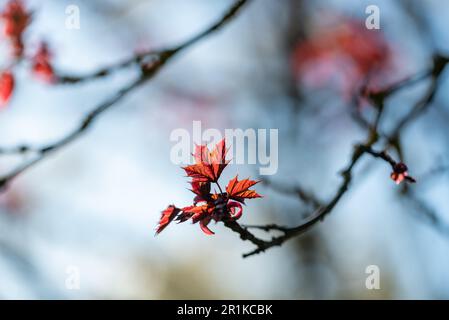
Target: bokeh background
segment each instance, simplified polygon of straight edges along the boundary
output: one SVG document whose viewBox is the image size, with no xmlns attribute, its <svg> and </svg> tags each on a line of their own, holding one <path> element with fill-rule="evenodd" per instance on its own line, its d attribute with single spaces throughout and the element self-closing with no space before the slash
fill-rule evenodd
<svg viewBox="0 0 449 320">
<path fill-rule="evenodd" d="M 339 171 L 347 164 L 354 144 L 366 137 L 363 129 L 354 121 L 346 90 L 361 81 L 354 56 L 339 56 L 346 62 L 324 61 L 324 66 L 305 68 L 298 47 L 318 37 L 333 37 L 339 26 L 348 23 L 368 46 L 377 46 L 364 28 L 366 6 L 374 4 L 380 8 L 381 29 L 372 31 L 391 51 L 387 61 L 380 61 L 385 75 L 379 83 L 385 85 L 430 68 L 434 52 L 449 53 L 449 2 L 437 0 L 422 1 L 354 1 L 253 0 L 231 23 L 176 57 L 155 78 L 108 111 L 84 137 L 23 174 L 0 194 L 0 298 L 9 299 L 130 299 L 310 299 L 363 298 L 412 299 L 449 298 L 449 232 L 448 177 L 445 168 L 448 163 L 449 83 L 445 74 L 432 107 L 403 133 L 404 158 L 419 183 L 411 186 L 420 201 L 411 200 L 389 179 L 390 167 L 367 156 L 357 167 L 351 189 L 328 218 L 305 234 L 257 256 L 244 259 L 240 256 L 254 247 L 220 224 L 210 226 L 217 235 L 205 236 L 195 224 L 172 225 L 156 238 L 153 233 L 161 212 L 168 204 L 189 205 L 192 199 L 183 170 L 170 162 L 170 131 L 179 128 L 192 129 L 192 121 L 201 119 L 203 128 L 275 128 L 279 130 L 279 171 L 269 179 L 287 187 L 299 184 L 325 201 L 330 198 L 340 182 Z M 44 37 L 52 47 L 55 67 L 67 73 L 83 74 L 126 58 L 140 50 L 165 47 L 180 43 L 201 31 L 221 16 L 233 1 L 181 0 L 75 1 L 27 1 L 26 5 L 34 10 L 33 22 L 26 34 L 26 42 L 35 45 Z M 14 96 L 0 114 L 0 143 L 2 147 L 26 143 L 40 145 L 54 141 L 77 126 L 82 116 L 136 75 L 136 70 L 128 69 L 96 81 L 71 85 L 50 85 L 31 80 L 28 70 L 18 71 Z M 249 224 L 275 223 L 292 226 L 301 222 L 306 207 L 299 199 L 261 185 L 257 189 L 265 198 L 248 202 L 242 221 Z M 387 127 L 423 95 L 428 81 L 404 89 L 388 101 Z M 79 5 L 81 16 L 81 30 L 65 29 L 66 6 Z M 234 175 L 258 177 L 258 165 L 233 165 L 225 171 L 224 180 Z M 378 265 L 381 277 L 379 291 L 365 288 L 366 266 Z M 0 167 L 3 174 L 25 159 L 21 156 L 1 156 Z M 80 272 L 80 290 L 69 290 L 65 283 L 74 267 Z M 6 61 L 8 52 L 1 43 L 1 61 Z M 364 51 L 355 44 L 348 44 L 363 57 Z"/>
</svg>

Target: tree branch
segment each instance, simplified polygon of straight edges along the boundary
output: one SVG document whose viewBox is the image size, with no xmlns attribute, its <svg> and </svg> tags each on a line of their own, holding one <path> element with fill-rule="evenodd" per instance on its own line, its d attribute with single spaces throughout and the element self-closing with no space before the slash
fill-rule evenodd
<svg viewBox="0 0 449 320">
<path fill-rule="evenodd" d="M 368 133 L 367 139 L 365 143 L 356 145 L 352 154 L 350 163 L 346 167 L 341 174 L 343 179 L 335 194 L 327 204 L 323 205 L 312 195 L 306 192 L 301 188 L 288 190 L 287 194 L 295 194 L 306 203 L 310 203 L 314 205 L 321 205 L 312 214 L 296 227 L 289 228 L 272 224 L 263 226 L 248 226 L 244 227 L 239 225 L 234 221 L 232 226 L 225 222 L 225 225 L 235 232 L 239 233 L 242 239 L 252 242 L 257 248 L 243 255 L 243 257 L 248 257 L 265 251 L 270 248 L 281 245 L 288 240 L 301 234 L 324 219 L 327 215 L 331 213 L 349 189 L 353 176 L 353 169 L 365 154 L 369 154 L 374 157 L 382 160 L 389 164 L 394 172 L 398 170 L 398 166 L 403 164 L 396 161 L 385 151 L 377 151 L 373 149 L 374 144 L 378 142 L 380 136 L 378 130 L 384 109 L 384 103 L 386 98 L 397 90 L 404 88 L 407 85 L 411 85 L 415 83 L 416 79 L 421 79 L 425 75 L 403 81 L 384 90 L 376 93 L 372 100 L 377 107 L 377 114 L 373 124 L 367 125 Z M 274 237 L 270 240 L 264 240 L 258 238 L 248 231 L 248 228 L 260 229 L 267 232 L 272 231 L 279 231 L 283 233 L 281 236 Z M 437 60 L 431 73 L 434 80 L 433 83 L 437 83 L 442 72 L 447 62 L 447 59 Z M 425 96 L 421 101 L 427 102 L 416 103 L 421 107 L 429 105 L 438 87 L 433 84 Z M 285 191 L 284 187 L 274 186 L 279 191 Z M 414 178 L 406 177 L 406 181 L 414 182 Z M 272 186 L 271 182 L 267 184 Z"/>
<path fill-rule="evenodd" d="M 332 199 L 325 205 L 318 209 L 301 223 L 297 226 L 292 228 L 278 226 L 273 224 L 264 226 L 240 226 L 236 221 L 229 222 L 225 222 L 225 226 L 229 228 L 233 231 L 240 234 L 241 240 L 247 240 L 256 245 L 256 249 L 242 256 L 247 257 L 263 252 L 272 247 L 281 245 L 286 241 L 301 234 L 325 218 L 336 206 L 348 190 L 352 180 L 352 172 L 355 166 L 360 160 L 364 154 L 369 154 L 376 158 L 379 158 L 385 161 L 393 167 L 397 164 L 391 157 L 384 152 L 374 151 L 371 146 L 377 141 L 372 140 L 365 144 L 356 146 L 352 155 L 350 162 L 342 173 L 343 180 Z M 258 238 L 247 230 L 253 228 L 269 231 L 275 230 L 283 232 L 283 235 L 275 237 L 268 241 Z"/>
<path fill-rule="evenodd" d="M 7 148 L 0 148 L 0 153 L 4 154 L 33 152 L 37 154 L 33 159 L 27 162 L 0 178 L 0 188 L 5 187 L 10 181 L 29 168 L 44 160 L 51 154 L 56 152 L 77 139 L 85 133 L 92 125 L 97 118 L 128 95 L 132 91 L 146 82 L 150 79 L 168 62 L 177 54 L 191 46 L 202 39 L 215 32 L 230 21 L 249 0 L 239 0 L 216 22 L 206 29 L 185 42 L 173 48 L 155 52 L 153 51 L 137 55 L 126 61 L 105 69 L 100 70 L 92 74 L 81 77 L 65 76 L 59 78 L 60 81 L 68 83 L 74 83 L 94 79 L 105 76 L 116 70 L 120 69 L 133 64 L 138 64 L 141 71 L 141 75 L 130 83 L 124 87 L 111 97 L 96 107 L 89 113 L 84 118 L 78 127 L 67 135 L 53 143 L 40 147 L 34 147 L 26 145 L 21 145 L 17 147 Z M 150 56 L 154 59 L 148 62 L 144 60 Z"/>
</svg>

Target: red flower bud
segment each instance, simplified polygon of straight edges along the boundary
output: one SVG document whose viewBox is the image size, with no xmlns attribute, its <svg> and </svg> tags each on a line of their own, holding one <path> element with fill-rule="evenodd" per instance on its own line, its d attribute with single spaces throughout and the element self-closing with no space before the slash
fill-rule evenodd
<svg viewBox="0 0 449 320">
<path fill-rule="evenodd" d="M 408 172 L 408 168 L 405 164 L 401 162 L 402 163 L 397 163 L 393 168 L 393 173 L 392 171 L 391 176 L 392 180 L 396 182 L 396 184 L 400 184 L 402 181 L 407 180 L 408 182 L 415 183 L 416 181 L 415 179 L 409 176 Z"/>
</svg>

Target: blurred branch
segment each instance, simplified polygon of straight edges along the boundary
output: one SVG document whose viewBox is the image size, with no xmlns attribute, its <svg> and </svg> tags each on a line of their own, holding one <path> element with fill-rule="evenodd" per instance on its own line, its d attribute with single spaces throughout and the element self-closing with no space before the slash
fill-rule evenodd
<svg viewBox="0 0 449 320">
<path fill-rule="evenodd" d="M 408 190 L 405 192 L 405 196 L 416 212 L 415 217 L 422 219 L 442 235 L 449 239 L 449 224 L 443 220 L 441 218 L 437 211 L 433 208 L 426 202 L 418 197 L 415 192 L 410 191 L 412 190 Z"/>
<path fill-rule="evenodd" d="M 72 132 L 53 143 L 40 147 L 21 145 L 17 147 L 7 148 L 0 148 L 0 150 L 7 154 L 14 152 L 21 153 L 26 153 L 31 151 L 37 154 L 33 159 L 27 162 L 0 178 L 0 188 L 6 186 L 10 181 L 29 168 L 35 165 L 45 159 L 51 154 L 61 149 L 77 139 L 92 125 L 97 118 L 137 88 L 155 76 L 158 71 L 177 54 L 186 49 L 207 36 L 218 30 L 229 22 L 249 0 L 239 0 L 215 23 L 208 28 L 176 47 L 158 51 L 152 51 L 142 54 L 137 55 L 126 61 L 105 69 L 100 70 L 92 74 L 80 77 L 64 76 L 59 78 L 62 81 L 73 83 L 97 78 L 105 76 L 116 70 L 135 63 L 139 65 L 141 73 L 139 77 L 121 89 L 111 97 L 96 107 L 84 117 L 79 126 Z M 150 55 L 153 59 L 150 62 L 145 61 Z"/>
<path fill-rule="evenodd" d="M 410 112 L 403 117 L 392 131 L 392 133 L 388 136 L 388 140 L 391 141 L 398 137 L 402 129 L 410 123 L 415 119 L 421 114 L 426 111 L 433 101 L 440 84 L 440 77 L 449 62 L 449 58 L 447 57 L 436 55 L 434 59 L 433 67 L 431 73 L 431 83 L 427 91 L 423 97 L 416 103 Z"/>
<path fill-rule="evenodd" d="M 307 203 L 320 204 L 318 209 L 296 227 L 289 228 L 273 224 L 257 226 L 240 226 L 235 221 L 231 224 L 225 222 L 225 225 L 235 232 L 240 234 L 241 239 L 251 241 L 257 248 L 242 257 L 248 257 L 265 251 L 270 248 L 281 245 L 288 240 L 301 234 L 325 218 L 337 205 L 349 189 L 353 176 L 353 169 L 366 153 L 389 164 L 393 171 L 392 176 L 397 183 L 403 180 L 410 182 L 416 181 L 407 175 L 407 168 L 405 164 L 396 161 L 385 151 L 393 145 L 401 156 L 399 140 L 399 135 L 406 125 L 419 117 L 432 103 L 440 83 L 440 77 L 449 61 L 447 57 L 436 55 L 434 61 L 432 69 L 417 76 L 408 78 L 379 91 L 372 93 L 366 92 L 363 87 L 359 94 L 367 93 L 377 109 L 377 114 L 372 124 L 365 121 L 368 136 L 365 143 L 356 145 L 352 154 L 350 162 L 341 173 L 343 180 L 331 200 L 326 205 L 322 206 L 315 196 L 306 192 L 301 188 L 292 188 L 286 191 L 285 187 L 265 182 L 274 189 L 287 194 L 294 194 Z M 432 80 L 431 85 L 424 95 L 404 118 L 400 120 L 393 131 L 392 135 L 388 137 L 384 151 L 375 151 L 373 147 L 382 135 L 379 130 L 386 98 L 402 89 L 430 76 Z M 271 240 L 261 240 L 248 231 L 249 228 L 263 230 L 267 232 L 278 231 L 284 233 L 280 236 L 272 237 Z M 402 176 L 400 180 L 396 180 L 398 175 Z M 430 216 L 434 218 L 435 214 Z"/>
<path fill-rule="evenodd" d="M 182 44 L 173 49 L 165 50 L 149 50 L 135 55 L 130 58 L 116 64 L 96 71 L 92 73 L 81 76 L 65 75 L 60 74 L 57 78 L 57 83 L 75 83 L 92 80 L 105 77 L 121 69 L 129 67 L 133 65 L 150 64 L 160 59 L 160 57 L 170 51 L 174 52 L 178 52 L 192 45 L 203 38 L 218 30 L 230 20 L 234 17 L 244 4 L 251 0 L 238 0 L 223 17 L 209 28 L 198 34 Z"/>
<path fill-rule="evenodd" d="M 422 198 L 418 196 L 418 191 L 407 188 L 401 193 L 405 197 L 416 213 L 415 213 L 414 217 L 418 218 L 430 225 L 434 229 L 448 239 L 449 239 L 449 223 L 440 217 L 442 216 L 436 211 L 438 210 L 434 208 Z M 437 165 L 429 170 L 425 173 L 420 176 L 420 188 L 422 189 L 425 184 L 437 177 L 447 173 L 448 169 L 447 165 Z"/>
<path fill-rule="evenodd" d="M 426 172 L 422 174 L 420 178 L 421 186 L 426 183 L 427 183 L 434 178 L 440 176 L 447 174 L 449 171 L 449 166 L 446 164 L 440 164 L 430 169 Z"/>
<path fill-rule="evenodd" d="M 289 186 L 283 183 L 277 183 L 270 180 L 266 178 L 261 178 L 262 183 L 266 186 L 282 194 L 293 195 L 297 196 L 300 200 L 307 204 L 311 205 L 316 208 L 322 206 L 322 202 L 312 193 L 306 190 L 302 187 L 298 185 L 293 186 Z"/>
<path fill-rule="evenodd" d="M 143 63 L 148 63 L 152 60 L 157 60 L 158 58 L 165 51 L 146 51 L 148 52 L 140 53 L 135 55 L 130 58 L 116 64 L 105 67 L 93 72 L 83 75 L 66 75 L 60 72 L 56 72 L 55 84 L 71 84 L 90 81 L 106 77 L 113 73 L 132 66 L 135 65 L 139 65 Z"/>
</svg>

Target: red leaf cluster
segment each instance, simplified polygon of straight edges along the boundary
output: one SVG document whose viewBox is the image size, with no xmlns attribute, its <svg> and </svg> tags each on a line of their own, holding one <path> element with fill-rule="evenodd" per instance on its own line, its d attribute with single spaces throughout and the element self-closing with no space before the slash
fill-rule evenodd
<svg viewBox="0 0 449 320">
<path fill-rule="evenodd" d="M 10 99 L 14 89 L 14 79 L 13 68 L 19 65 L 23 61 L 28 60 L 27 55 L 24 53 L 25 47 L 23 40 L 24 33 L 31 22 L 32 13 L 26 9 L 23 0 L 9 0 L 0 14 L 0 19 L 4 26 L 3 31 L 4 35 L 11 45 L 12 49 L 12 60 L 9 67 L 0 73 L 0 107 L 6 105 Z M 32 70 L 33 74 L 43 81 L 48 83 L 52 83 L 56 80 L 51 62 L 51 54 L 46 43 L 42 41 L 36 53 L 31 59 Z"/>
<path fill-rule="evenodd" d="M 173 205 L 168 206 L 163 212 L 156 230 L 156 235 L 165 229 L 168 224 L 174 220 L 180 223 L 190 220 L 194 223 L 199 223 L 201 230 L 208 235 L 215 234 L 207 226 L 212 220 L 216 221 L 221 221 L 240 218 L 243 212 L 243 205 L 245 200 L 262 197 L 255 191 L 249 189 L 259 182 L 247 179 L 239 181 L 237 176 L 230 181 L 226 188 L 226 192 L 223 192 L 218 182 L 221 174 L 229 162 L 226 158 L 227 148 L 223 138 L 211 152 L 206 145 L 196 146 L 194 155 L 195 160 L 195 164 L 183 168 L 188 176 L 192 178 L 191 185 L 191 190 L 195 195 L 193 201 L 193 205 L 182 208 L 178 208 Z M 218 187 L 219 192 L 211 192 L 211 185 L 214 184 Z"/>
<path fill-rule="evenodd" d="M 321 86 L 331 80 L 338 80 L 345 94 L 351 92 L 357 84 L 368 76 L 376 80 L 392 67 L 392 48 L 379 31 L 366 29 L 362 21 L 346 18 L 340 19 L 338 24 L 331 28 L 327 28 L 314 33 L 310 38 L 298 44 L 292 56 L 293 69 L 300 79 L 313 86 Z"/>
</svg>

